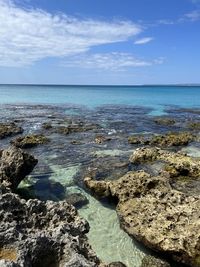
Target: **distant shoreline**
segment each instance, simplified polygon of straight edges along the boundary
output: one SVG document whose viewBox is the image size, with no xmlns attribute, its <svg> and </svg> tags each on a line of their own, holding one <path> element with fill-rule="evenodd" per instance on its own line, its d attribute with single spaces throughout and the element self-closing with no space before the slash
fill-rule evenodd
<svg viewBox="0 0 200 267">
<path fill-rule="evenodd" d="M 0 86 L 49 86 L 47 87 L 51 86 L 70 87 L 200 87 L 200 84 L 147 84 L 123 85 L 124 84 L 120 85 L 95 85 L 87 84 L 89 85 L 75 84 L 0 84 Z"/>
</svg>

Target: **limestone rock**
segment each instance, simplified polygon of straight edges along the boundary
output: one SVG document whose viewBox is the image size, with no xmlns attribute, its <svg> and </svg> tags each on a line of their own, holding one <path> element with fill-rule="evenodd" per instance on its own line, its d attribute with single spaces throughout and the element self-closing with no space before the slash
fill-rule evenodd
<svg viewBox="0 0 200 267">
<path fill-rule="evenodd" d="M 24 152 L 20 149 L 12 146 L 7 149 L 1 152 L 0 155 L 0 183 L 5 184 L 13 190 L 17 188 L 18 185 L 25 177 L 27 175 L 31 172 L 37 163 L 37 159 L 36 159 L 31 155 Z"/>
<path fill-rule="evenodd" d="M 22 148 L 30 148 L 41 144 L 45 144 L 49 142 L 50 140 L 46 137 L 43 135 L 26 135 L 28 136 L 20 137 L 16 138 L 16 139 L 11 141 L 12 144 L 17 147 Z"/>
<path fill-rule="evenodd" d="M 11 136 L 23 133 L 23 129 L 20 127 L 18 127 L 14 122 L 12 123 L 0 123 L 0 139 L 1 139 Z"/>
<path fill-rule="evenodd" d="M 122 227 L 128 234 L 155 251 L 167 254 L 177 261 L 195 267 L 200 267 L 200 212 L 199 208 L 200 202 L 200 195 L 191 196 L 185 193 L 179 191 L 172 188 L 170 181 L 170 177 L 171 173 L 164 170 L 157 176 L 153 176 L 143 171 L 129 172 L 118 180 L 114 181 L 95 181 L 90 178 L 85 179 L 86 185 L 95 193 L 100 197 L 110 196 L 118 200 L 117 211 Z M 177 171 L 176 175 L 180 175 L 183 169 L 187 169 L 187 174 L 197 175 L 200 167 L 199 161 L 195 161 L 185 155 L 162 150 L 158 148 L 145 148 L 137 150 L 131 157 L 131 162 L 140 162 L 159 159 L 174 165 Z"/>
</svg>

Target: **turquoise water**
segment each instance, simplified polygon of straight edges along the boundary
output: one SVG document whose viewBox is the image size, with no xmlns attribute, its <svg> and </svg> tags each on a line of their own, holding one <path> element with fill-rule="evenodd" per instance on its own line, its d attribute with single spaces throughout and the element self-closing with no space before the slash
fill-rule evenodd
<svg viewBox="0 0 200 267">
<path fill-rule="evenodd" d="M 27 85 L 0 85 L 0 104 L 14 103 L 51 104 L 70 104 L 83 105 L 92 108 L 106 104 L 122 104 L 129 105 L 150 107 L 155 109 L 155 112 L 162 113 L 165 106 L 177 105 L 183 107 L 200 107 L 200 86 L 126 86 L 55 86 L 53 85 L 49 86 L 33 85 L 35 86 Z"/>
</svg>

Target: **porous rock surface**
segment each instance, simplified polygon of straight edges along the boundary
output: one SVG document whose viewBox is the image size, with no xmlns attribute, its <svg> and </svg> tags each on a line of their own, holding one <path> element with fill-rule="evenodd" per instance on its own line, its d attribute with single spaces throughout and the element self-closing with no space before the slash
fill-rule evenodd
<svg viewBox="0 0 200 267">
<path fill-rule="evenodd" d="M 40 135 L 36 134 L 32 134 L 34 135 L 30 135 L 18 137 L 14 140 L 11 141 L 11 145 L 12 144 L 17 147 L 20 148 L 26 149 L 27 148 L 31 148 L 41 144 L 45 144 L 49 142 L 50 140 L 45 136 L 41 134 Z"/>
<path fill-rule="evenodd" d="M 0 123 L 0 139 L 3 139 L 7 137 L 15 135 L 20 134 L 23 132 L 23 129 L 15 124 L 14 122 L 10 123 Z"/>
<path fill-rule="evenodd" d="M 154 176 L 141 170 L 136 172 L 129 172 L 118 180 L 114 181 L 96 181 L 89 177 L 85 178 L 85 183 L 94 193 L 100 197 L 106 197 L 111 196 L 118 199 L 117 210 L 122 228 L 130 235 L 156 251 L 164 253 L 172 257 L 176 261 L 187 264 L 194 267 L 200 267 L 200 196 L 196 194 L 192 196 L 174 189 L 171 185 L 170 180 L 174 173 L 166 168 L 158 176 Z M 142 148 L 135 151 L 131 157 L 130 161 L 137 164 L 141 162 L 148 161 L 163 160 L 167 165 L 171 164 L 172 169 L 176 170 L 176 177 L 183 174 L 198 176 L 200 168 L 199 161 L 182 154 L 162 150 L 158 148 Z"/>
<path fill-rule="evenodd" d="M 86 267 L 99 266 L 100 262 L 96 255 L 89 245 L 86 234 L 89 230 L 89 225 L 84 219 L 80 218 L 75 208 L 65 201 L 58 202 L 46 201 L 46 202 L 33 199 L 27 201 L 12 192 L 23 178 L 33 169 L 38 161 L 32 156 L 15 147 L 12 147 L 0 152 L 0 267 Z"/>
</svg>

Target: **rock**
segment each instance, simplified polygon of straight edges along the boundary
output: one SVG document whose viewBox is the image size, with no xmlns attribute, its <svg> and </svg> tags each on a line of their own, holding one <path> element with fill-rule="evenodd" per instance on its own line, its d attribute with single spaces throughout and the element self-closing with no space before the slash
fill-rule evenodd
<svg viewBox="0 0 200 267">
<path fill-rule="evenodd" d="M 100 262 L 88 243 L 86 235 L 89 229 L 89 226 L 87 222 L 79 217 L 77 212 L 74 207 L 70 205 L 65 201 L 55 203 L 50 201 L 44 202 L 37 200 L 30 200 L 26 201 L 21 199 L 16 195 L 12 193 L 2 194 L 0 201 L 0 260 L 6 260 L 7 262 L 3 266 L 50 267 L 62 266 L 69 267 L 78 266 L 82 267 L 95 266 L 93 267 L 99 266 Z"/>
<path fill-rule="evenodd" d="M 101 135 L 97 135 L 95 138 L 95 143 L 100 144 L 104 143 L 111 140 L 111 139 L 112 138 Z"/>
<path fill-rule="evenodd" d="M 46 130 L 52 129 L 52 127 L 51 123 L 47 122 L 42 124 L 42 128 Z"/>
<path fill-rule="evenodd" d="M 199 131 L 200 129 L 200 122 L 198 121 L 194 121 L 196 122 L 189 122 L 187 125 L 189 129 Z"/>
<path fill-rule="evenodd" d="M 153 147 L 154 148 L 145 147 L 143 148 L 139 148 L 135 150 L 135 151 L 130 158 L 130 162 L 139 164 L 140 163 L 157 161 L 160 160 L 166 163 L 166 164 L 163 171 L 166 171 L 169 175 L 171 177 L 185 176 L 190 177 L 200 177 L 200 160 L 198 159 L 192 158 L 182 153 L 177 153 L 168 151 Z"/>
<path fill-rule="evenodd" d="M 8 188 L 15 189 L 19 183 L 26 175 L 30 173 L 38 161 L 32 156 L 15 147 L 11 147 L 0 152 L 0 266 L 5 267 L 55 267 L 59 266 L 68 267 L 96 267 L 100 266 L 100 261 L 90 246 L 86 234 L 89 230 L 89 225 L 84 219 L 80 218 L 76 209 L 65 201 L 56 202 L 48 201 L 42 201 L 35 199 L 24 200 L 17 195 L 11 192 Z M 60 191 L 60 187 L 56 186 L 52 190 Z"/>
<path fill-rule="evenodd" d="M 171 118 L 161 117 L 157 117 L 159 118 L 155 118 L 154 121 L 156 124 L 164 126 L 170 126 L 175 124 L 177 122 L 173 119 Z"/>
<path fill-rule="evenodd" d="M 148 145 L 150 142 L 149 138 L 145 138 L 144 136 L 132 135 L 128 137 L 128 142 L 131 144 L 137 144 Z"/>
<path fill-rule="evenodd" d="M 107 265 L 109 266 L 106 267 L 125 267 L 127 266 L 120 262 L 114 262 Z"/>
<path fill-rule="evenodd" d="M 11 136 L 23 133 L 23 129 L 20 127 L 19 127 L 14 123 L 0 123 L 0 139 L 1 139 Z"/>
<path fill-rule="evenodd" d="M 120 220 L 121 226 L 127 233 L 148 247 L 158 252 L 161 252 L 171 257 L 176 261 L 194 267 L 200 267 L 200 219 L 200 212 L 199 208 L 200 202 L 200 195 L 192 196 L 174 189 L 171 185 L 170 180 L 170 172 L 163 170 L 159 176 L 153 176 L 143 171 L 129 172 L 118 180 L 114 181 L 95 181 L 90 178 L 85 179 L 86 185 L 99 197 L 112 197 L 118 200 L 117 208 L 117 212 Z M 144 148 L 136 151 L 131 158 L 134 162 L 142 162 L 140 161 L 163 159 L 176 166 L 178 172 L 183 168 L 178 165 L 183 161 L 183 165 L 192 175 L 196 175 L 200 167 L 200 162 L 191 160 L 185 155 L 161 150 L 157 148 Z"/>
<path fill-rule="evenodd" d="M 54 132 L 61 134 L 66 135 L 73 133 L 80 132 L 84 132 L 97 129 L 99 128 L 99 125 L 93 124 L 85 124 L 85 125 L 82 123 L 78 123 L 80 124 L 70 124 L 67 126 L 63 126 L 55 127 Z"/>
<path fill-rule="evenodd" d="M 21 149 L 13 147 L 9 147 L 8 149 L 4 150 L 0 153 L 0 182 L 1 184 L 5 184 L 13 190 L 15 190 L 19 184 L 25 177 L 27 175 L 31 172 L 37 163 L 37 158 L 36 160 L 33 156 L 26 153 L 21 150 Z"/>
<path fill-rule="evenodd" d="M 43 135 L 26 135 L 28 136 L 20 137 L 16 138 L 16 139 L 11 141 L 11 145 L 12 144 L 17 147 L 25 149 L 27 148 L 31 148 L 41 144 L 45 144 L 49 142 L 50 140 L 46 137 Z"/>
<path fill-rule="evenodd" d="M 179 146 L 189 145 L 188 144 L 188 143 L 195 140 L 195 136 L 192 134 L 188 132 L 180 132 L 174 133 L 170 132 L 165 135 L 157 135 L 153 136 L 151 140 L 150 139 L 150 144 L 152 145 L 156 145 L 162 147 Z"/>
<path fill-rule="evenodd" d="M 142 262 L 141 267 L 170 267 L 170 264 L 164 260 L 162 260 L 153 256 L 149 255 L 146 255 L 142 260 Z"/>
<path fill-rule="evenodd" d="M 131 144 L 138 144 L 156 146 L 154 145 L 161 147 L 182 146 L 187 145 L 191 142 L 195 140 L 196 136 L 188 132 L 179 132 L 175 133 L 169 132 L 169 133 L 162 135 L 155 135 L 151 137 L 138 136 L 136 135 L 129 136 L 128 141 Z"/>
<path fill-rule="evenodd" d="M 87 197 L 80 193 L 72 193 L 68 195 L 67 195 L 65 199 L 68 203 L 76 207 L 77 208 L 79 208 L 89 203 L 88 199 L 87 198 Z"/>
</svg>

